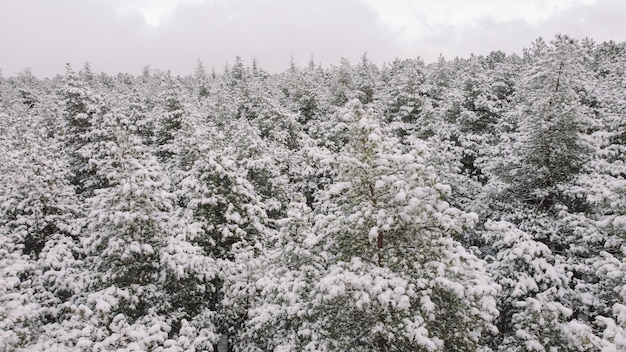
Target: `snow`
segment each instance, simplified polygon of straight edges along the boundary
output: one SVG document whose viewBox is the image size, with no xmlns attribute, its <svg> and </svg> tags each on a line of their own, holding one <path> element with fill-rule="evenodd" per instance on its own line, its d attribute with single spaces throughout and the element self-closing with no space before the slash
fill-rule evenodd
<svg viewBox="0 0 626 352">
<path fill-rule="evenodd" d="M 192 76 L 180 77 L 151 68 L 143 76 L 94 74 L 86 68 L 77 73 L 68 66 L 66 76 L 41 81 L 26 72 L 15 77 L 0 77 L 0 296 L 0 350 L 49 351 L 95 350 L 220 351 L 370 350 L 383 335 L 391 350 L 443 350 L 453 345 L 465 350 L 588 350 L 619 351 L 626 348 L 626 289 L 623 233 L 626 226 L 623 74 L 626 63 L 623 44 L 571 40 L 563 36 L 549 43 L 539 40 L 522 57 L 498 53 L 426 64 L 418 60 L 397 60 L 378 68 L 365 58 L 353 66 L 346 59 L 337 67 L 294 67 L 280 74 L 269 74 L 256 66 L 248 68 L 238 59 L 224 74 L 207 75 L 201 68 Z"/>
</svg>

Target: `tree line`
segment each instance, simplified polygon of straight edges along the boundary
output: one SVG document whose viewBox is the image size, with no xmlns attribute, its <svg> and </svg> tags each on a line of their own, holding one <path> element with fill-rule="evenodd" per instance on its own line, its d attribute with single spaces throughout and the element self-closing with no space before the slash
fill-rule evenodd
<svg viewBox="0 0 626 352">
<path fill-rule="evenodd" d="M 210 72 L 201 64 L 187 77 L 147 68 L 141 75 L 93 73 L 88 64 L 76 72 L 68 63 L 65 75 L 38 80 L 28 70 L 11 77 L 0 77 L 0 282 L 0 351 L 486 351 L 621 351 L 626 344 L 626 44 L 574 39 L 560 34 L 548 43 L 540 38 L 520 55 L 495 51 L 487 55 L 425 63 L 419 59 L 399 59 L 379 67 L 363 56 L 356 64 L 344 59 L 337 65 L 324 68 L 312 61 L 303 68 L 292 62 L 284 72 L 270 75 L 255 63 L 247 65 L 239 58 L 221 73 Z"/>
</svg>

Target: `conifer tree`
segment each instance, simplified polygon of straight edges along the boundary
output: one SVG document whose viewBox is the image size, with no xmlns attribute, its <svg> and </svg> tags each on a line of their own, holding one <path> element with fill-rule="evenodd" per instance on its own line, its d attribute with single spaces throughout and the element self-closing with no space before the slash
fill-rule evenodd
<svg viewBox="0 0 626 352">
<path fill-rule="evenodd" d="M 185 95 L 185 89 L 179 79 L 173 76 L 168 72 L 162 78 L 163 89 L 161 90 L 158 105 L 156 127 L 156 144 L 158 151 L 159 160 L 162 162 L 170 162 L 175 153 L 173 142 L 178 131 L 182 127 L 184 119 L 188 116 L 189 112 Z"/>
<path fill-rule="evenodd" d="M 5 140 L 0 145 L 0 183 L 2 187 L 0 201 L 0 302 L 0 350 L 7 351 L 27 347 L 44 338 L 47 325 L 56 324 L 65 318 L 63 307 L 73 295 L 82 288 L 80 276 L 73 276 L 73 272 L 79 267 L 79 255 L 74 221 L 80 215 L 73 188 L 69 183 L 68 168 L 61 156 L 58 144 L 49 138 L 41 118 L 28 115 L 16 119 L 0 114 L 1 126 Z"/>
<path fill-rule="evenodd" d="M 279 345 L 265 345 L 271 348 L 317 350 L 389 351 L 394 350 L 475 350 L 481 346 L 480 336 L 492 329 L 491 321 L 497 313 L 493 298 L 496 288 L 488 280 L 480 260 L 465 251 L 451 236 L 473 223 L 473 216 L 451 208 L 442 198 L 450 189 L 439 183 L 432 169 L 424 166 L 423 146 L 416 146 L 413 153 L 403 154 L 393 139 L 386 138 L 371 112 L 365 112 L 357 100 L 347 105 L 344 121 L 348 125 L 349 141 L 336 159 L 337 179 L 324 193 L 315 211 L 319 213 L 307 242 L 314 254 L 314 265 L 303 270 L 314 270 L 305 289 L 289 286 L 298 308 L 297 317 L 280 315 L 283 319 L 293 319 L 294 326 L 283 321 L 273 322 L 260 319 L 260 324 L 269 323 L 284 327 L 291 326 L 290 331 L 278 331 L 279 336 L 287 336 Z M 272 305 L 266 306 L 271 312 L 256 311 L 256 314 L 271 314 Z M 258 331 L 268 326 L 261 325 L 250 327 Z"/>
<path fill-rule="evenodd" d="M 72 69 L 68 63 L 66 67 L 66 72 L 60 94 L 64 104 L 63 115 L 65 122 L 65 138 L 70 159 L 70 169 L 73 175 L 72 183 L 77 189 L 77 194 L 83 197 L 91 196 L 94 189 L 99 188 L 106 184 L 106 180 L 97 177 L 94 165 L 90 164 L 90 160 L 96 153 L 94 147 L 100 138 L 98 131 L 94 128 L 95 120 L 104 112 L 101 98 L 95 94 L 91 90 Z"/>
<path fill-rule="evenodd" d="M 416 135 L 422 138 L 426 138 L 432 135 L 434 126 L 429 121 L 429 100 L 426 96 L 425 77 L 426 68 L 421 60 L 395 60 L 383 72 L 386 82 L 377 92 L 376 101 L 382 105 L 387 122 L 396 135 L 402 138 L 408 135 Z"/>
<path fill-rule="evenodd" d="M 571 289 L 570 291 L 571 275 L 563 259 L 554 260 L 554 255 L 546 245 L 533 239 L 531 235 L 523 232 L 506 222 L 488 222 L 485 226 L 487 230 L 484 234 L 494 251 L 494 256 L 488 259 L 492 262 L 487 267 L 491 275 L 502 288 L 499 297 L 498 307 L 501 313 L 496 323 L 500 334 L 492 341 L 492 348 L 501 351 L 545 351 L 553 349 L 572 350 L 583 344 L 583 338 L 576 342 L 575 330 L 584 324 L 571 319 L 574 312 L 570 304 Z M 590 342 L 586 339 L 584 348 L 591 348 Z"/>
<path fill-rule="evenodd" d="M 548 208 L 557 202 L 564 202 L 563 192 L 559 187 L 572 180 L 589 157 L 590 147 L 584 137 L 587 126 L 594 124 L 581 102 L 577 92 L 586 84 L 585 80 L 589 78 L 581 61 L 584 56 L 577 42 L 570 38 L 558 36 L 553 43 L 553 47 L 538 43 L 536 61 L 524 74 L 521 94 L 523 101 L 521 111 L 518 163 L 510 173 L 514 192 L 522 196 L 529 202 L 541 208 Z"/>
<path fill-rule="evenodd" d="M 623 303 L 626 292 L 626 263 L 624 259 L 626 252 L 626 242 L 623 234 L 626 229 L 626 124 L 623 117 L 626 112 L 626 106 L 620 98 L 625 79 L 623 70 L 626 66 L 626 62 L 623 57 L 624 47 L 613 43 L 604 43 L 596 49 L 597 74 L 599 87 L 598 110 L 602 125 L 593 132 L 592 137 L 597 147 L 594 158 L 585 165 L 574 187 L 569 190 L 570 197 L 583 198 L 588 205 L 586 218 L 577 220 L 591 229 L 585 232 L 585 236 L 577 240 L 577 245 L 584 257 L 579 263 L 579 271 L 585 273 L 586 280 L 578 285 L 585 288 L 584 293 L 595 296 L 594 304 L 589 304 L 586 312 L 598 338 L 596 345 L 618 349 L 626 347 L 626 322 L 623 317 L 626 309 Z"/>
<path fill-rule="evenodd" d="M 143 144 L 140 137 L 134 134 L 134 127 L 126 115 L 111 113 L 104 127 L 112 138 L 99 146 L 102 154 L 98 163 L 99 169 L 108 179 L 111 187 L 96 190 L 95 195 L 88 200 L 91 212 L 87 229 L 89 233 L 84 242 L 88 256 L 88 265 L 95 275 L 86 304 L 91 309 L 92 321 L 97 322 L 92 334 L 95 339 L 101 334 L 108 335 L 105 327 L 110 324 L 119 325 L 119 329 L 128 329 L 128 333 L 146 324 L 156 324 L 159 328 L 143 334 L 125 336 L 121 333 L 109 336 L 101 345 L 121 347 L 137 345 L 141 349 L 148 349 L 164 343 L 168 338 L 175 340 L 185 327 L 201 331 L 204 337 L 199 339 L 198 348 L 211 346 L 215 341 L 215 312 L 211 309 L 209 297 L 215 294 L 216 288 L 208 284 L 218 275 L 214 260 L 204 255 L 201 248 L 189 242 L 187 238 L 197 231 L 191 222 L 182 217 L 177 217 L 176 202 L 167 176 L 156 159 Z"/>
</svg>

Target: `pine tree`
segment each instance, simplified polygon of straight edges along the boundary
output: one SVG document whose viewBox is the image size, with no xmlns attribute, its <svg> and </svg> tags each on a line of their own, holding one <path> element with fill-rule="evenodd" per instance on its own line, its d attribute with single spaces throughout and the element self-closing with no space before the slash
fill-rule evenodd
<svg viewBox="0 0 626 352">
<path fill-rule="evenodd" d="M 361 56 L 361 60 L 355 69 L 355 80 L 354 85 L 356 93 L 356 97 L 362 104 L 366 105 L 374 101 L 375 94 L 378 89 L 378 85 L 380 84 L 380 74 L 378 69 L 368 58 L 366 52 Z"/>
<path fill-rule="evenodd" d="M 187 118 L 189 114 L 189 109 L 185 95 L 185 89 L 179 79 L 173 76 L 168 72 L 162 78 L 163 89 L 161 90 L 158 105 L 156 127 L 156 144 L 158 151 L 159 160 L 162 162 L 170 162 L 175 153 L 173 142 L 178 131 L 183 126 L 183 120 Z"/>
<path fill-rule="evenodd" d="M 551 48 L 539 43 L 537 47 L 538 53 L 537 60 L 523 76 L 524 85 L 521 92 L 523 99 L 521 110 L 518 165 L 510 172 L 514 192 L 524 197 L 526 201 L 540 208 L 549 208 L 557 202 L 567 202 L 560 187 L 565 183 L 571 181 L 580 170 L 583 164 L 589 159 L 590 147 L 584 137 L 586 126 L 594 124 L 585 108 L 580 102 L 578 90 L 586 84 L 586 72 L 581 62 L 583 55 L 577 42 L 567 37 L 557 37 Z"/>
<path fill-rule="evenodd" d="M 377 92 L 376 101 L 383 106 L 385 116 L 390 127 L 398 137 L 402 138 L 408 135 L 416 135 L 425 139 L 433 135 L 433 127 L 428 118 L 432 116 L 430 102 L 426 95 L 425 74 L 426 69 L 424 63 L 419 60 L 395 60 L 383 73 L 386 82 Z"/>
<path fill-rule="evenodd" d="M 306 238 L 312 235 L 312 210 L 307 205 L 303 196 L 294 196 L 294 200 L 289 205 L 285 218 L 276 221 L 280 229 L 272 236 L 267 236 L 267 245 L 258 258 L 257 262 L 262 271 L 251 284 L 256 290 L 254 295 L 259 298 L 251 301 L 246 312 L 246 319 L 239 331 L 235 350 L 245 351 L 271 348 L 278 350 L 304 349 L 297 327 L 307 323 L 309 317 L 305 314 L 308 304 L 303 298 L 311 285 L 319 276 L 320 266 L 316 264 L 311 251 L 305 243 Z"/>
<path fill-rule="evenodd" d="M 578 239 L 577 245 L 584 260 L 579 260 L 578 271 L 585 274 L 578 286 L 584 288 L 584 293 L 595 298 L 592 302 L 588 303 L 586 313 L 599 340 L 595 345 L 618 350 L 626 345 L 626 322 L 623 318 L 626 281 L 626 264 L 624 260 L 626 245 L 623 234 L 626 227 L 626 140 L 626 124 L 623 118 L 626 106 L 620 98 L 624 81 L 623 69 L 626 65 L 623 57 L 624 47 L 611 43 L 605 43 L 596 49 L 596 73 L 602 94 L 598 96 L 596 110 L 603 124 L 591 135 L 597 147 L 594 158 L 585 165 L 574 187 L 569 190 L 570 197 L 583 198 L 588 205 L 585 219 L 576 219 L 583 226 L 591 227 L 582 238 Z"/>
<path fill-rule="evenodd" d="M 491 275 L 502 288 L 499 297 L 498 307 L 500 312 L 497 322 L 499 336 L 492 341 L 492 347 L 500 351 L 541 351 L 553 349 L 574 350 L 577 346 L 575 336 L 569 335 L 571 328 L 583 325 L 572 320 L 573 310 L 570 306 L 570 292 L 571 275 L 563 258 L 556 257 L 546 245 L 507 222 L 488 222 L 485 226 L 487 230 L 484 234 L 493 249 L 494 253 L 487 268 Z M 587 341 L 584 348 L 591 347 Z"/>
<path fill-rule="evenodd" d="M 87 262 L 95 274 L 86 304 L 91 310 L 91 321 L 97 322 L 92 334 L 95 339 L 101 334 L 108 335 L 105 327 L 110 324 L 128 329 L 128 333 L 142 325 L 156 324 L 161 327 L 156 330 L 150 330 L 145 337 L 141 334 L 124 336 L 121 332 L 110 336 L 101 345 L 121 347 L 137 345 L 139 349 L 153 348 L 164 343 L 168 338 L 176 339 L 184 327 L 205 331 L 197 346 L 207 348 L 216 341 L 215 314 L 209 302 L 216 289 L 210 285 L 204 285 L 215 279 L 217 272 L 215 261 L 204 255 L 201 248 L 186 239 L 197 231 L 189 220 L 177 216 L 175 198 L 170 189 L 169 179 L 156 159 L 143 144 L 140 137 L 134 134 L 134 127 L 126 116 L 121 114 L 112 114 L 104 127 L 112 138 L 99 146 L 103 154 L 98 162 L 99 169 L 108 179 L 111 187 L 96 190 L 95 195 L 88 200 L 91 210 L 87 229 L 89 233 L 84 242 L 88 255 Z"/>
<path fill-rule="evenodd" d="M 106 185 L 106 180 L 96 177 L 96 171 L 90 161 L 96 152 L 94 148 L 100 138 L 97 131 L 94 127 L 95 119 L 99 118 L 106 111 L 99 96 L 95 95 L 91 90 L 67 64 L 63 87 L 61 89 L 61 98 L 64 103 L 63 115 L 65 122 L 65 138 L 70 158 L 70 169 L 73 173 L 72 184 L 77 188 L 77 194 L 86 197 L 91 196 L 94 189 Z"/>
<path fill-rule="evenodd" d="M 297 310 L 296 317 L 279 315 L 290 322 L 270 322 L 284 327 L 291 326 L 290 331 L 277 331 L 278 336 L 288 336 L 280 348 L 287 349 L 377 351 L 406 350 L 476 350 L 481 344 L 479 336 L 490 330 L 490 322 L 496 314 L 493 297 L 495 288 L 488 280 L 480 261 L 465 251 L 448 233 L 458 233 L 473 222 L 472 216 L 450 207 L 442 198 L 449 189 L 438 183 L 433 171 L 423 165 L 423 148 L 418 145 L 412 154 L 403 154 L 393 140 L 385 136 L 371 113 L 364 111 L 357 100 L 347 105 L 344 121 L 349 127 L 349 141 L 336 159 L 337 179 L 324 193 L 316 210 L 317 215 L 311 236 L 306 240 L 314 254 L 313 265 L 302 270 L 316 270 L 310 276 L 307 288 L 292 287 Z M 259 332 L 262 325 L 251 328 Z"/>
<path fill-rule="evenodd" d="M 0 175 L 1 192 L 0 209 L 0 300 L 0 350 L 7 351 L 27 347 L 41 339 L 47 325 L 55 324 L 64 319 L 63 305 L 81 288 L 81 280 L 72 273 L 80 267 L 76 233 L 73 228 L 74 220 L 80 215 L 73 188 L 69 183 L 68 168 L 61 156 L 58 143 L 49 138 L 41 118 L 29 115 L 15 119 L 0 114 L 5 138 L 4 143 L 0 143 L 0 162 L 3 166 Z"/>
</svg>

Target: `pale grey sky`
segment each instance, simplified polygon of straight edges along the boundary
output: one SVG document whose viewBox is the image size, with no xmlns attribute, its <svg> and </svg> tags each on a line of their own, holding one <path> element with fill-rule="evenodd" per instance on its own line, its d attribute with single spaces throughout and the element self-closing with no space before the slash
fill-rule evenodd
<svg viewBox="0 0 626 352">
<path fill-rule="evenodd" d="M 519 52 L 539 36 L 550 39 L 557 33 L 567 34 L 576 38 L 590 37 L 599 42 L 607 40 L 626 41 L 626 30 L 622 24 L 626 14 L 626 0 L 301 0 L 0 0 L 0 68 L 6 77 L 28 68 L 37 76 L 51 76 L 63 72 L 66 61 L 78 69 L 88 60 L 94 72 L 139 74 L 146 65 L 180 74 L 191 73 L 199 61 L 220 71 L 238 55 L 249 63 L 254 56 L 261 66 L 272 73 L 286 69 L 292 55 L 298 65 L 306 65 L 311 55 L 322 65 L 336 65 L 343 56 L 354 63 L 365 51 L 373 62 L 380 64 L 397 58 L 421 57 L 429 63 L 441 54 L 448 58 L 488 53 L 493 50 L 502 50 L 508 53 Z"/>
</svg>

